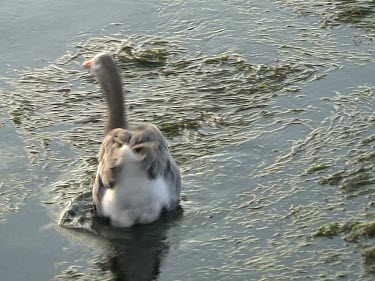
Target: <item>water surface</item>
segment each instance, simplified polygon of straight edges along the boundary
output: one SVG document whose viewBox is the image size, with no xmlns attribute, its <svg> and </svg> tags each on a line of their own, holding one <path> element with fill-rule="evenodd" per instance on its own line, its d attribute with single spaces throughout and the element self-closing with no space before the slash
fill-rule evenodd
<svg viewBox="0 0 375 281">
<path fill-rule="evenodd" d="M 373 280 L 374 264 L 362 257 L 363 251 L 375 245 L 372 237 L 362 237 L 355 243 L 347 243 L 345 231 L 331 237 L 317 237 L 313 235 L 322 225 L 372 222 L 374 213 L 374 101 L 373 4 L 362 1 L 214 1 L 208 2 L 193 1 L 110 1 L 105 3 L 33 1 L 33 5 L 2 1 L 0 32 L 10 40 L 0 44 L 3 55 L 0 71 L 5 78 L 0 96 L 2 107 L 0 118 L 1 166 L 0 231 L 2 236 L 0 264 L 0 274 L 7 280 L 128 280 L 130 275 L 135 280 L 307 280 Z M 172 152 L 182 170 L 184 202 L 182 216 L 124 232 L 98 226 L 97 234 L 68 230 L 56 226 L 60 212 L 72 198 L 89 189 L 95 170 L 95 159 L 102 135 L 105 106 L 102 96 L 93 79 L 79 67 L 83 60 L 102 50 L 112 51 L 120 63 L 128 101 L 130 121 L 134 123 L 146 121 L 156 123 L 169 139 Z M 356 20 L 347 21 L 348 13 Z"/>
</svg>

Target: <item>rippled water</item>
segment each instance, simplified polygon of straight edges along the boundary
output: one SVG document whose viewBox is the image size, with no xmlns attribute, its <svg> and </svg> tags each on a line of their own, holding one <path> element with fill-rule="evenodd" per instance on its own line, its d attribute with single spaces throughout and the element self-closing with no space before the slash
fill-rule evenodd
<svg viewBox="0 0 375 281">
<path fill-rule="evenodd" d="M 4 43 L 0 48 L 8 51 L 3 59 L 8 68 L 0 67 L 4 86 L 0 93 L 2 112 L 0 116 L 1 145 L 0 220 L 1 243 L 0 274 L 7 280 L 266 280 L 372 280 L 374 276 L 374 232 L 371 227 L 374 220 L 374 172 L 375 98 L 373 93 L 374 79 L 374 5 L 367 1 L 214 1 L 207 2 L 193 1 L 147 1 L 120 3 L 113 1 L 93 7 L 88 2 L 51 4 L 47 1 L 39 1 L 33 6 L 5 3 L 2 33 L 10 34 L 11 53 Z M 101 50 L 111 51 L 120 63 L 125 85 L 130 122 L 134 123 L 146 121 L 156 123 L 167 137 L 183 175 L 183 213 L 171 214 L 154 224 L 124 231 L 105 227 L 101 222 L 94 222 L 93 233 L 79 223 L 74 230 L 57 226 L 58 218 L 64 207 L 76 196 L 90 189 L 96 166 L 96 155 L 102 138 L 105 106 L 101 93 L 95 82 L 80 66 L 83 61 Z M 14 12 L 28 10 L 30 28 L 34 33 L 17 25 L 10 25 L 19 17 Z M 31 39 L 29 48 L 23 53 L 18 35 Z M 51 24 L 56 16 L 63 17 L 66 25 Z"/>
</svg>

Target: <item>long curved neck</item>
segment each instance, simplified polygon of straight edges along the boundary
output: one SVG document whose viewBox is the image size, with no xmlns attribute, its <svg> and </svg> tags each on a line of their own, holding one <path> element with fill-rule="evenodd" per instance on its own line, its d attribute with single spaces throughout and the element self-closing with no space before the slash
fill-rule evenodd
<svg viewBox="0 0 375 281">
<path fill-rule="evenodd" d="M 106 97 L 108 107 L 107 110 L 107 117 L 105 129 L 105 135 L 113 129 L 118 128 L 128 128 L 128 124 L 127 119 L 126 112 L 124 108 L 124 99 L 122 86 L 122 82 L 117 68 L 113 66 L 103 75 L 105 76 L 98 80 L 102 88 Z"/>
</svg>

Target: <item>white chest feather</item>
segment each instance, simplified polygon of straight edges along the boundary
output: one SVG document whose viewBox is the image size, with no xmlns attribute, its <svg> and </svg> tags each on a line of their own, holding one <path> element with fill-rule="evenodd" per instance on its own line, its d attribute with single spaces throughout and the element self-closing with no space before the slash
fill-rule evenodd
<svg viewBox="0 0 375 281">
<path fill-rule="evenodd" d="M 137 223 L 150 223 L 158 219 L 162 209 L 170 207 L 172 195 L 170 193 L 170 188 L 163 178 L 160 177 L 152 180 L 148 179 L 146 174 L 135 162 L 127 161 L 123 168 L 119 179 L 115 186 L 111 189 L 106 190 L 103 197 L 101 206 L 103 215 L 110 218 L 112 224 L 116 226 L 127 227 Z"/>
</svg>

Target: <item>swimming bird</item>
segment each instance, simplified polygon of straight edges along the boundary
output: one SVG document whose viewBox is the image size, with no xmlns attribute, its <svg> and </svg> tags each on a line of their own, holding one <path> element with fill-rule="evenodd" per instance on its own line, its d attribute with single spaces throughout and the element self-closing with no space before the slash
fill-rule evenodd
<svg viewBox="0 0 375 281">
<path fill-rule="evenodd" d="M 105 136 L 100 148 L 98 159 L 98 168 L 92 191 L 94 206 L 98 215 L 109 218 L 111 224 L 120 227 L 129 227 L 135 224 L 144 224 L 153 222 L 158 219 L 163 209 L 171 210 L 178 206 L 181 188 L 181 181 L 180 172 L 168 148 L 166 139 L 157 127 L 149 122 L 133 127 L 129 127 L 127 116 L 120 72 L 112 56 L 108 53 L 99 53 L 89 60 L 83 63 L 83 67 L 90 70 L 91 74 L 96 77 L 106 98 L 107 104 L 107 117 L 105 127 Z"/>
</svg>

